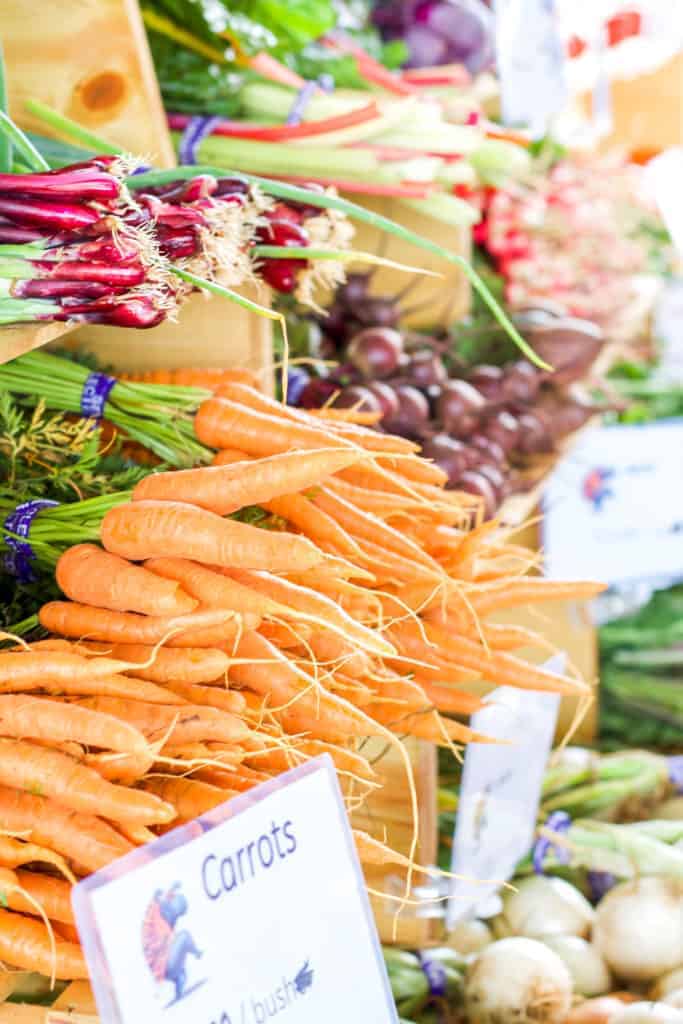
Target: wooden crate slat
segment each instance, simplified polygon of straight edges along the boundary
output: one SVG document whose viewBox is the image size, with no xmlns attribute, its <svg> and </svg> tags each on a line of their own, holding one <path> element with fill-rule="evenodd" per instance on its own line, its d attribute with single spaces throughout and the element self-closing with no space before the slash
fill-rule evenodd
<svg viewBox="0 0 683 1024">
<path fill-rule="evenodd" d="M 41 325 L 28 324 L 15 327 L 0 327 L 0 364 L 6 363 L 26 353 L 62 338 L 69 333 L 74 330 L 74 325 L 68 324 L 53 323 Z"/>
<path fill-rule="evenodd" d="M 0 28 L 7 67 L 10 112 L 22 127 L 49 134 L 44 125 L 25 111 L 25 100 L 31 98 L 38 99 L 96 133 L 159 166 L 173 167 L 175 159 L 153 65 L 137 0 L 66 0 L 40 5 L 40 10 L 29 0 L 3 0 L 0 10 Z"/>
</svg>

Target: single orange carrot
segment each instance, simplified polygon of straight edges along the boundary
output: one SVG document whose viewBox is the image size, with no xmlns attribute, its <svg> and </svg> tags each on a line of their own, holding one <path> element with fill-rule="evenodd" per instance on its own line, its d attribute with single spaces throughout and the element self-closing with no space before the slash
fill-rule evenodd
<svg viewBox="0 0 683 1024">
<path fill-rule="evenodd" d="M 170 557 L 149 559 L 145 564 L 147 569 L 164 578 L 177 581 L 205 607 L 227 610 L 241 615 L 246 629 L 257 628 L 261 618 L 288 615 L 287 607 L 239 581 L 233 570 L 226 568 L 221 572 L 187 559 Z"/>
<path fill-rule="evenodd" d="M 177 823 L 190 821 L 224 803 L 236 794 L 236 790 L 227 790 L 204 782 L 189 778 L 165 777 L 150 776 L 139 785 L 147 792 L 155 795 L 165 803 L 172 805 L 177 813 Z"/>
<path fill-rule="evenodd" d="M 331 548 L 348 558 L 356 558 L 360 553 L 360 549 L 356 541 L 338 524 L 334 518 L 315 506 L 309 497 L 297 493 L 272 499 L 263 506 L 268 512 L 285 520 L 318 546 Z"/>
<path fill-rule="evenodd" d="M 12 833 L 26 834 L 31 841 L 51 849 L 79 865 L 88 872 L 95 871 L 128 852 L 132 847 L 108 824 L 95 816 L 75 811 L 47 798 L 0 785 L 0 828 Z"/>
<path fill-rule="evenodd" d="M 228 658 L 225 652 L 219 649 L 201 648 L 177 648 L 172 650 L 139 644 L 116 644 L 110 645 L 82 642 L 78 647 L 87 654 L 95 654 L 107 652 L 132 664 L 129 673 L 135 673 L 137 678 L 158 683 L 165 683 L 170 680 L 191 684 L 198 684 L 223 680 L 228 666 Z"/>
<path fill-rule="evenodd" d="M 90 747 L 132 754 L 145 754 L 148 750 L 148 744 L 142 733 L 128 724 L 108 715 L 93 712 L 80 706 L 30 696 L 0 695 L 0 735 L 59 743 L 80 742 Z"/>
<path fill-rule="evenodd" d="M 86 814 L 97 815 L 117 821 L 127 821 L 142 825 L 153 825 L 167 822 L 173 819 L 173 808 L 157 800 L 145 798 L 126 788 L 112 785 L 89 768 L 79 764 L 71 758 L 57 751 L 22 740 L 0 739 L 0 784 L 55 799 L 61 805 Z"/>
<path fill-rule="evenodd" d="M 252 371 L 242 368 L 185 368 L 169 369 L 162 368 L 142 372 L 123 374 L 119 375 L 121 379 L 136 382 L 198 388 L 210 391 L 214 391 L 223 384 L 231 382 L 245 383 L 255 388 L 259 386 L 257 376 Z"/>
<path fill-rule="evenodd" d="M 74 924 L 75 920 L 71 906 L 71 885 L 62 879 L 53 877 L 35 871 L 19 870 L 16 874 L 17 882 L 26 893 L 41 905 L 48 918 L 52 921 Z M 7 904 L 10 909 L 33 916 L 37 916 L 37 910 L 33 902 L 17 890 L 10 889 L 6 892 Z"/>
<path fill-rule="evenodd" d="M 183 682 L 170 681 L 165 684 L 168 690 L 192 704 L 213 707 L 238 715 L 245 709 L 245 700 L 239 692 L 229 690 L 222 686 L 206 686 Z"/>
<path fill-rule="evenodd" d="M 101 697 L 97 698 L 87 698 L 81 702 L 83 706 L 112 715 L 131 724 L 146 736 L 152 742 L 161 740 L 176 744 L 208 740 L 235 742 L 248 735 L 250 730 L 243 720 L 235 715 L 206 706 L 185 704 L 177 707 L 165 707 L 135 700 L 124 700 L 116 698 Z"/>
<path fill-rule="evenodd" d="M 223 516 L 247 506 L 259 505 L 279 497 L 307 490 L 342 469 L 359 461 L 363 454 L 347 448 L 326 448 L 317 450 L 287 452 L 256 460 L 151 474 L 143 478 L 133 490 L 133 501 L 148 499 L 190 503 Z"/>
<path fill-rule="evenodd" d="M 505 579 L 489 584 L 484 584 L 472 590 L 469 595 L 471 605 L 478 616 L 485 616 L 495 611 L 528 603 L 550 600 L 587 600 L 593 598 L 606 589 L 606 584 L 590 581 L 565 582 L 549 580 L 539 577 L 521 577 L 513 580 Z"/>
<path fill-rule="evenodd" d="M 0 835 L 0 864 L 5 867 L 14 868 L 27 864 L 40 864 L 49 865 L 55 869 L 69 881 L 73 884 L 76 880 L 65 859 L 53 851 L 40 846 L 4 835 Z"/>
<path fill-rule="evenodd" d="M 132 642 L 150 646 L 165 640 L 170 647 L 218 646 L 199 642 L 202 633 L 207 630 L 218 633 L 219 643 L 227 645 L 237 636 L 237 624 L 230 617 L 230 613 L 214 609 L 198 611 L 185 616 L 164 617 L 142 616 L 132 613 L 114 612 L 80 604 L 54 601 L 44 605 L 39 611 L 39 619 L 44 628 L 56 633 L 73 638 L 118 643 Z M 102 676 L 101 667 L 108 659 L 83 658 L 84 662 L 94 675 Z M 118 663 L 124 669 L 130 669 L 130 663 Z"/>
<path fill-rule="evenodd" d="M 423 690 L 427 698 L 441 713 L 461 715 L 471 715 L 482 709 L 486 704 L 480 697 L 449 685 L 428 681 L 422 678 L 417 674 L 414 678 Z"/>
<path fill-rule="evenodd" d="M 140 501 L 114 507 L 106 513 L 101 524 L 101 538 L 106 549 L 137 561 L 155 557 L 172 556 L 187 558 L 208 564 L 258 569 L 267 568 L 278 573 L 313 567 L 323 561 L 323 554 L 306 539 L 295 534 L 275 533 L 233 520 L 223 518 L 207 510 L 177 502 Z"/>
<path fill-rule="evenodd" d="M 130 667 L 126 662 L 107 658 L 103 658 L 94 663 L 89 659 L 77 654 L 61 650 L 54 650 L 30 650 L 19 653 L 13 652 L 0 652 L 0 692 L 33 688 L 50 684 L 59 684 L 79 677 L 96 680 L 124 671 Z"/>
<path fill-rule="evenodd" d="M 373 412 L 347 408 L 324 407 L 319 409 L 309 409 L 307 411 L 310 416 L 332 422 L 338 422 L 349 423 L 367 426 L 375 426 L 382 418 L 382 412 Z"/>
<path fill-rule="evenodd" d="M 81 544 L 68 549 L 59 559 L 56 569 L 56 578 L 58 584 L 67 597 L 77 602 L 117 611 L 156 615 L 186 615 L 196 609 L 198 602 L 183 592 L 180 586 L 170 581 L 162 581 L 139 566 L 131 564 L 124 559 L 105 551 L 93 544 Z"/>
<path fill-rule="evenodd" d="M 0 959 L 8 966 L 34 972 L 38 972 L 49 977 L 53 975 L 60 980 L 88 980 L 88 972 L 84 956 L 80 946 L 57 937 L 53 948 L 43 922 L 8 910 L 0 910 Z"/>
</svg>

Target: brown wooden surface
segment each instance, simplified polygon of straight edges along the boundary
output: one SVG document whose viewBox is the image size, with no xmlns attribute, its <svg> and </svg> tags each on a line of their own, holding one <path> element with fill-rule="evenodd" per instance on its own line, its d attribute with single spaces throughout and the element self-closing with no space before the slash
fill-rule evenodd
<svg viewBox="0 0 683 1024">
<path fill-rule="evenodd" d="M 52 323 L 43 325 L 37 325 L 31 324 L 0 328 L 0 364 L 6 363 L 29 351 L 39 348 L 64 336 L 74 329 L 71 325 L 65 324 Z"/>
<path fill-rule="evenodd" d="M 159 166 L 174 166 L 174 157 L 158 87 L 137 0 L 60 0 L 37 5 L 29 0 L 2 0 L 0 7 L 0 28 L 6 63 L 11 114 L 22 127 L 49 134 L 44 125 L 26 113 L 25 99 L 38 99 L 96 133 Z"/>
</svg>

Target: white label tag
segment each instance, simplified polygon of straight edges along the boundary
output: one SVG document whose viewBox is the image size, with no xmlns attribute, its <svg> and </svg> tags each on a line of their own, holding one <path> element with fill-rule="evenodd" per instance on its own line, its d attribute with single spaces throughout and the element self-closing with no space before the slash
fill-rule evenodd
<svg viewBox="0 0 683 1024">
<path fill-rule="evenodd" d="M 500 83 L 502 119 L 506 125 L 527 127 L 533 138 L 541 138 L 546 132 L 550 119 L 564 108 L 567 96 L 564 74 L 564 52 L 554 11 L 554 0 L 495 0 L 497 70 Z"/>
<path fill-rule="evenodd" d="M 501 884 L 513 876 L 516 865 L 528 852 L 534 835 L 542 781 L 556 726 L 560 697 L 553 694 L 501 686 L 489 695 L 490 704 L 471 717 L 472 728 L 510 743 L 506 745 L 469 744 L 466 751 L 455 830 L 451 871 L 465 877 L 451 880 L 447 913 L 448 927 L 484 908 Z M 560 655 L 549 660 L 544 667 L 551 671 L 562 672 L 566 658 Z"/>
<path fill-rule="evenodd" d="M 662 383 L 683 385 L 683 278 L 678 277 L 665 282 L 655 313 L 654 332 L 660 346 L 660 360 L 652 379 Z"/>
<path fill-rule="evenodd" d="M 278 1024 L 348 1024 L 349 1020 L 395 1024 L 397 1016 L 344 805 L 331 759 L 326 754 L 243 795 L 130 854 L 75 886 L 73 906 L 103 1024 L 270 1024 L 275 1017 Z"/>
<path fill-rule="evenodd" d="M 603 580 L 612 584 L 638 579 L 667 578 L 683 573 L 683 512 L 679 498 L 683 476 L 683 419 L 633 426 L 622 425 L 596 428 L 583 435 L 569 457 L 562 461 L 547 483 L 544 495 L 543 538 L 546 575 L 553 578 L 573 579 L 584 578 Z"/>
<path fill-rule="evenodd" d="M 683 195 L 681 191 L 681 180 L 683 180 L 683 147 L 675 147 L 666 150 L 647 163 L 644 173 L 645 187 L 656 203 L 663 220 L 678 251 L 679 257 L 683 257 Z"/>
</svg>

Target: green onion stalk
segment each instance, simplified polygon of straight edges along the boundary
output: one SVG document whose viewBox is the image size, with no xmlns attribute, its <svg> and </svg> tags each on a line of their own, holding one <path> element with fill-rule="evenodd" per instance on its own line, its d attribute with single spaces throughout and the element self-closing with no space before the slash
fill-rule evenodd
<svg viewBox="0 0 683 1024">
<path fill-rule="evenodd" d="M 123 432 L 128 437 L 151 451 L 164 462 L 175 467 L 185 467 L 210 462 L 213 453 L 196 440 L 193 425 L 194 415 L 201 402 L 210 396 L 210 392 L 199 388 L 122 381 L 108 375 L 92 372 L 85 366 L 66 358 L 44 352 L 30 352 L 0 367 L 0 389 L 28 399 L 42 400 L 47 408 L 81 415 L 86 418 L 104 418 Z"/>
</svg>

